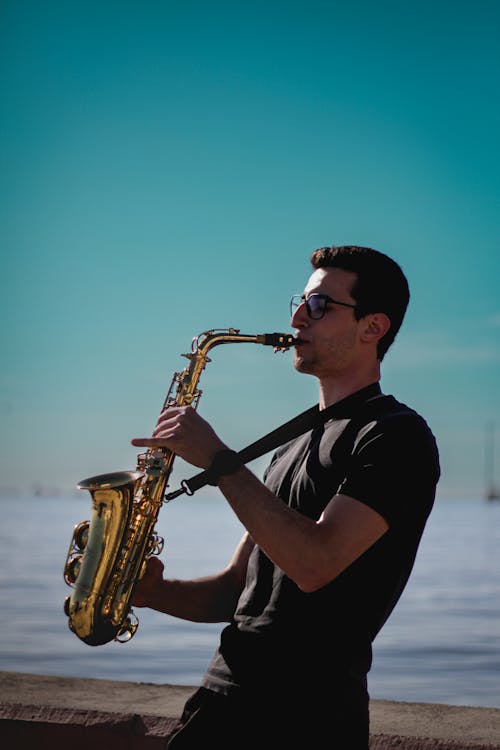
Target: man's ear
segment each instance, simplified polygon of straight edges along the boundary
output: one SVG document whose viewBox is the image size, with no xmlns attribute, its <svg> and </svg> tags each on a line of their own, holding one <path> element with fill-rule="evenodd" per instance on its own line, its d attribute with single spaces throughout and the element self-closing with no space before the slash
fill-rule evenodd
<svg viewBox="0 0 500 750">
<path fill-rule="evenodd" d="M 370 313 L 363 318 L 364 325 L 361 332 L 362 340 L 368 342 L 373 341 L 378 342 L 387 332 L 391 325 L 390 320 L 385 313 Z"/>
</svg>

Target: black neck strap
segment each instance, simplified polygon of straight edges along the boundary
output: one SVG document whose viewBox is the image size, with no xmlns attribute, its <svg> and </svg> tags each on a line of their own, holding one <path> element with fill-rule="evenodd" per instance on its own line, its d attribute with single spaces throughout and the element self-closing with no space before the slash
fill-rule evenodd
<svg viewBox="0 0 500 750">
<path fill-rule="evenodd" d="M 242 464 L 246 464 L 263 455 L 315 428 L 334 418 L 352 418 L 358 415 L 370 400 L 381 395 L 379 383 L 374 383 L 356 392 L 322 410 L 316 405 L 308 409 L 241 450 L 237 454 Z M 168 502 L 183 494 L 191 495 L 199 489 L 209 483 L 211 478 L 207 469 L 186 480 L 182 480 L 180 489 L 165 495 L 164 502 Z"/>
</svg>

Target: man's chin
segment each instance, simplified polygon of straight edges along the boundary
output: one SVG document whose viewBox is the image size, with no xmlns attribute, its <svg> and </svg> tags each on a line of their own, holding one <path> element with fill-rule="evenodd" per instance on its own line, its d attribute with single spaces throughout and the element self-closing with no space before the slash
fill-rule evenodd
<svg viewBox="0 0 500 750">
<path fill-rule="evenodd" d="M 308 374 L 312 374 L 314 367 L 313 362 L 301 356 L 296 354 L 294 360 L 294 367 L 297 372 Z"/>
</svg>

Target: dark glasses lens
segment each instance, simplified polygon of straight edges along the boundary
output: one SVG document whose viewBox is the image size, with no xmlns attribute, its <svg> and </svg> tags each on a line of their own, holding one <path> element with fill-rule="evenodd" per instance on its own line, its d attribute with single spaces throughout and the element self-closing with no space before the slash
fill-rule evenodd
<svg viewBox="0 0 500 750">
<path fill-rule="evenodd" d="M 329 298 L 323 295 L 316 294 L 312 294 L 306 301 L 306 306 L 308 314 L 311 319 L 320 319 L 324 316 Z"/>
<path fill-rule="evenodd" d="M 308 316 L 312 319 L 321 319 L 325 313 L 329 299 L 327 296 L 319 294 L 312 294 L 307 298 L 303 295 L 295 295 L 291 298 L 290 307 L 291 318 L 299 306 L 303 303 L 305 303 Z"/>
</svg>

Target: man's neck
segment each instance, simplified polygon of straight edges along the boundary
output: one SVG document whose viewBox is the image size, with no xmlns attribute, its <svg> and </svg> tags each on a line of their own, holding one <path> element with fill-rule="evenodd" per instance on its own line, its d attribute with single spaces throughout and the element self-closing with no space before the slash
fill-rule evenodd
<svg viewBox="0 0 500 750">
<path fill-rule="evenodd" d="M 380 380 L 380 363 L 378 363 L 368 372 L 358 374 L 354 376 L 351 374 L 348 378 L 336 377 L 319 380 L 319 408 L 323 409 L 343 399 L 367 386 Z"/>
</svg>

